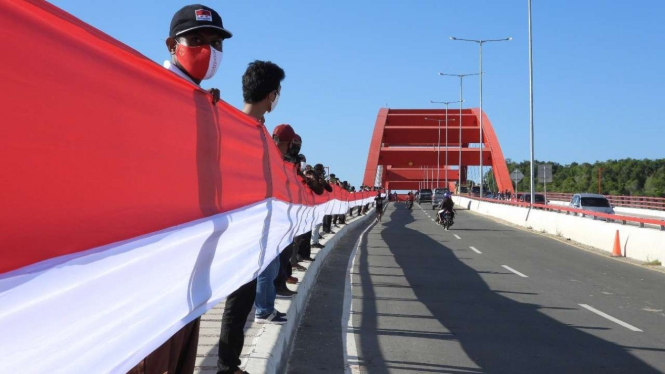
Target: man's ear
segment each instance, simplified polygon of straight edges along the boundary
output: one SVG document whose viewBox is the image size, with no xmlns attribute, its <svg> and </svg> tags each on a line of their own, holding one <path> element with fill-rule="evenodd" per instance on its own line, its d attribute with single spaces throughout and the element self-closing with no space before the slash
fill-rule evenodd
<svg viewBox="0 0 665 374">
<path fill-rule="evenodd" d="M 276 91 L 273 91 L 269 93 L 267 97 L 269 103 L 271 103 L 275 100 L 277 95 Z"/>
<path fill-rule="evenodd" d="M 176 44 L 177 44 L 174 38 L 170 37 L 168 38 L 167 38 L 165 42 L 168 49 L 169 53 L 173 55 L 175 52 Z"/>
</svg>

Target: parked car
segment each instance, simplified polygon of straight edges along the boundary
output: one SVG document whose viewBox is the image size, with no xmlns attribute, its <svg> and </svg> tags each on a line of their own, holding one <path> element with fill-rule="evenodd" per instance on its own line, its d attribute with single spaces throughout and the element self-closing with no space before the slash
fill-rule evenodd
<svg viewBox="0 0 665 374">
<path fill-rule="evenodd" d="M 480 186 L 473 186 L 470 191 L 469 194 L 470 195 L 473 197 L 480 197 Z"/>
<path fill-rule="evenodd" d="M 578 209 L 609 214 L 615 214 L 612 206 L 604 195 L 585 193 L 580 193 L 578 194 L 574 194 L 572 198 L 569 206 L 572 208 Z"/>
<path fill-rule="evenodd" d="M 421 189 L 418 194 L 417 198 L 417 202 L 420 204 L 423 202 L 431 202 L 432 200 L 432 190 L 430 189 Z"/>
<path fill-rule="evenodd" d="M 535 202 L 533 203 L 538 204 L 545 205 L 548 203 L 545 199 L 544 195 L 542 194 L 534 194 L 534 198 Z M 530 193 L 524 193 L 526 194 L 521 194 L 520 199 L 521 202 L 531 203 L 531 197 Z"/>
</svg>

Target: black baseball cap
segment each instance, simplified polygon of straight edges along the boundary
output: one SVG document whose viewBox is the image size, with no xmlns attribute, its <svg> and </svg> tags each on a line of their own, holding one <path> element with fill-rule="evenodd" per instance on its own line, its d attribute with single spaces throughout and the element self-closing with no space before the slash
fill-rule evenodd
<svg viewBox="0 0 665 374">
<path fill-rule="evenodd" d="M 232 33 L 224 28 L 220 15 L 214 10 L 206 6 L 198 4 L 192 4 L 184 7 L 175 13 L 171 22 L 169 36 L 171 37 L 175 37 L 189 31 L 202 28 L 212 28 L 217 30 L 223 35 L 225 39 L 232 37 Z"/>
</svg>

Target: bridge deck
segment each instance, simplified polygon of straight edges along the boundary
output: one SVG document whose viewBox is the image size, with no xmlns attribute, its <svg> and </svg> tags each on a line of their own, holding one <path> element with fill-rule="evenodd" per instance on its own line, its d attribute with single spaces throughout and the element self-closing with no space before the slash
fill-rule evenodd
<svg viewBox="0 0 665 374">
<path fill-rule="evenodd" d="M 650 373 L 665 372 L 665 300 L 665 274 L 582 250 L 556 240 L 499 223 L 465 211 L 458 211 L 455 227 L 447 232 L 433 222 L 434 212 L 428 204 L 407 211 L 402 203 L 388 207 L 383 223 L 372 226 L 363 237 L 351 271 L 352 310 L 347 342 L 343 341 L 344 294 L 348 259 L 363 228 L 356 229 L 334 256 L 328 258 L 318 278 L 321 283 L 314 289 L 298 331 L 289 363 L 289 373 L 343 372 L 346 351 L 351 363 L 358 362 L 357 373 L 570 373 L 613 372 Z"/>
</svg>

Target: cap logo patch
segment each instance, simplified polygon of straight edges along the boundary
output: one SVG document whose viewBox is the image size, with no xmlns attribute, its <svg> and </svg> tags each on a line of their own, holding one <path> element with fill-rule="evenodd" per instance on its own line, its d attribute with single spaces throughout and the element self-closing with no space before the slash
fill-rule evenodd
<svg viewBox="0 0 665 374">
<path fill-rule="evenodd" d="M 207 21 L 212 22 L 212 15 L 211 11 L 203 9 L 197 9 L 199 10 L 195 10 L 195 14 L 197 22 L 198 21 Z"/>
</svg>

